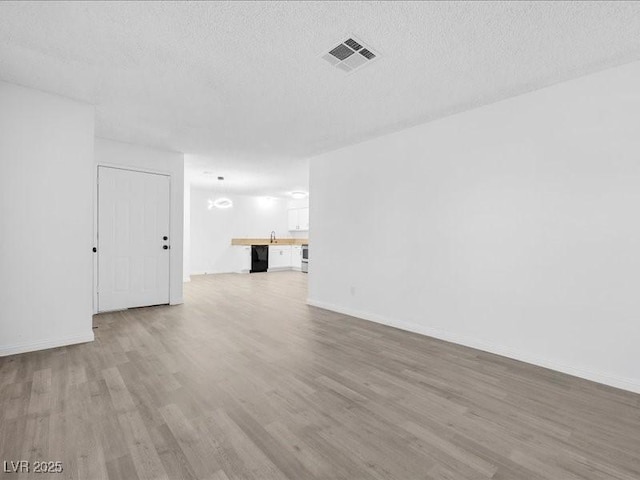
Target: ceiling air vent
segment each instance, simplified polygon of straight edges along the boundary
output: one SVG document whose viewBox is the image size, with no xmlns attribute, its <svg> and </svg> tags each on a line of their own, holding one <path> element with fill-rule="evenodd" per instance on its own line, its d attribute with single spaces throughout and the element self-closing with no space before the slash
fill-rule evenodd
<svg viewBox="0 0 640 480">
<path fill-rule="evenodd" d="M 332 49 L 328 53 L 324 54 L 322 58 L 335 67 L 345 72 L 349 73 L 366 65 L 378 57 L 378 55 L 374 53 L 370 47 L 364 46 L 363 42 L 357 41 L 353 38 L 349 38 Z"/>
<path fill-rule="evenodd" d="M 359 51 L 362 47 L 361 45 L 351 38 L 344 42 L 344 44 L 345 44 L 351 48 L 356 51 Z"/>
<path fill-rule="evenodd" d="M 366 49 L 362 49 L 359 53 L 365 57 L 370 60 L 376 57 L 376 55 L 372 53 L 372 52 L 365 48 Z"/>
</svg>

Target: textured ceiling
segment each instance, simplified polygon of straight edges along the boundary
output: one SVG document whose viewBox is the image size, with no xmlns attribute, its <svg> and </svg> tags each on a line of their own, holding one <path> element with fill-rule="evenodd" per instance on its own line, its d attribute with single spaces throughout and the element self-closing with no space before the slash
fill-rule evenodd
<svg viewBox="0 0 640 480">
<path fill-rule="evenodd" d="M 640 59 L 640 2 L 242 2 L 44 3 L 4 2 L 0 4 L 0 78 L 93 103 L 97 110 L 96 129 L 99 136 L 195 154 L 196 168 L 224 163 L 237 165 L 238 171 L 255 171 L 256 165 L 269 172 L 280 171 L 280 184 L 268 183 L 274 189 L 292 188 L 301 179 L 290 161 L 538 88 L 610 66 Z M 375 62 L 348 76 L 319 57 L 352 34 L 381 54 Z"/>
</svg>

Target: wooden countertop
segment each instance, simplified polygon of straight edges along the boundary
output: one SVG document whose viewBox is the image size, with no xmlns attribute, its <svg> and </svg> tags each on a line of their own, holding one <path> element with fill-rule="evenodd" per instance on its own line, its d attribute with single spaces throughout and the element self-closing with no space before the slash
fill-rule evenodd
<svg viewBox="0 0 640 480">
<path fill-rule="evenodd" d="M 231 238 L 231 245 L 241 246 L 260 245 L 299 245 L 308 244 L 310 241 L 306 238 L 277 238 L 276 242 L 272 243 L 269 238 Z"/>
</svg>

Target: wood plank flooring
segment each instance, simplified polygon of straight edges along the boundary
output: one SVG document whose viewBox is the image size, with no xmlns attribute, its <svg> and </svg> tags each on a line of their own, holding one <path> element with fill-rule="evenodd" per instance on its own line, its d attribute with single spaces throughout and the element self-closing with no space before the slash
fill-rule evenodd
<svg viewBox="0 0 640 480">
<path fill-rule="evenodd" d="M 263 274 L 201 276 L 186 285 L 186 303 L 180 306 L 144 308 L 95 316 L 96 342 L 0 359 L 0 461 L 62 461 L 64 470 L 60 475 L 0 473 L 2 479 L 47 478 L 132 480 L 157 479 L 351 479 L 510 479 L 599 479 L 640 480 L 640 396 L 486 353 L 307 306 L 305 275 L 294 271 Z"/>
</svg>

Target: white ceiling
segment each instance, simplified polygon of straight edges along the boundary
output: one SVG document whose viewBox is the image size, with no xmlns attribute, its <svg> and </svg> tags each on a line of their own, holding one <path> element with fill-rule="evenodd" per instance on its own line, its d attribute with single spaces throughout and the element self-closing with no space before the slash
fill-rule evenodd
<svg viewBox="0 0 640 480">
<path fill-rule="evenodd" d="M 0 7 L 0 79 L 95 103 L 98 136 L 189 153 L 194 173 L 205 167 L 227 175 L 257 174 L 245 191 L 284 191 L 306 181 L 306 168 L 297 168 L 295 161 L 315 154 L 612 66 L 640 59 L 640 2 L 171 2 L 45 3 L 1 2 Z M 382 55 L 371 64 L 348 76 L 319 57 L 353 34 Z"/>
<path fill-rule="evenodd" d="M 247 195 L 270 196 L 287 196 L 294 191 L 308 191 L 309 179 L 309 160 L 305 158 L 274 157 L 263 160 L 256 158 L 249 159 L 241 155 L 236 156 L 223 154 L 209 155 L 198 155 L 186 154 L 185 159 L 185 174 L 188 178 L 192 186 L 209 189 L 218 193 L 220 188 L 227 192 Z M 223 176 L 225 180 L 222 184 L 217 180 L 217 176 Z M 214 175 L 206 175 L 202 172 L 209 172 Z"/>
</svg>

